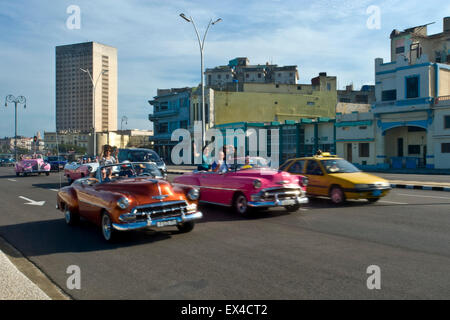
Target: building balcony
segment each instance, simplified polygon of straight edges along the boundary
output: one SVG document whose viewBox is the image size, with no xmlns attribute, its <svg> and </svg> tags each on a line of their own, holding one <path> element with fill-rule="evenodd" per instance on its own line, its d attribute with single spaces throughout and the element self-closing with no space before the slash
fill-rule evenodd
<svg viewBox="0 0 450 320">
<path fill-rule="evenodd" d="M 160 118 L 164 118 L 176 116 L 179 114 L 180 110 L 176 109 L 171 109 L 173 110 L 167 110 L 155 112 L 153 114 L 149 114 L 149 120 L 152 121 L 153 121 Z"/>
</svg>

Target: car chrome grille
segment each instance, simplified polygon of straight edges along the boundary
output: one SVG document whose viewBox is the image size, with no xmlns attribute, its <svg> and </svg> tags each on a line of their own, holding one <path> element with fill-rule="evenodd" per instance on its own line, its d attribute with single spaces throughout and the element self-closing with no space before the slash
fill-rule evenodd
<svg viewBox="0 0 450 320">
<path fill-rule="evenodd" d="M 301 196 L 302 192 L 300 188 L 276 188 L 272 189 L 267 189 L 262 191 L 262 198 L 267 201 L 282 200 L 290 199 L 294 199 L 300 196 Z"/>
<path fill-rule="evenodd" d="M 146 220 L 148 217 L 152 219 L 156 219 L 176 217 L 180 216 L 187 211 L 187 205 L 186 201 L 170 201 L 166 202 L 161 202 L 143 206 L 136 207 L 133 212 L 136 216 L 136 220 Z"/>
</svg>

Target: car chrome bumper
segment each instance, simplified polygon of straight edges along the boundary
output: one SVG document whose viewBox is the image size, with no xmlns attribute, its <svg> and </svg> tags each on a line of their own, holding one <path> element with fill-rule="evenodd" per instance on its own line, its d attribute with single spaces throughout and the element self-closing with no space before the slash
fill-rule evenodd
<svg viewBox="0 0 450 320">
<path fill-rule="evenodd" d="M 286 206 L 302 204 L 307 204 L 309 201 L 307 197 L 298 197 L 295 199 L 282 200 L 270 201 L 252 201 L 248 202 L 248 206 L 251 207 L 255 207 L 259 208 L 266 207 L 271 207 Z"/>
<path fill-rule="evenodd" d="M 173 218 L 163 218 L 152 220 L 148 220 L 140 222 L 122 223 L 112 223 L 113 228 L 119 231 L 125 231 L 141 229 L 151 227 L 156 227 L 158 222 L 170 220 L 177 220 L 177 223 L 173 226 L 180 225 L 186 222 L 197 220 L 201 219 L 203 216 L 202 212 L 198 211 L 191 214 L 183 215 L 179 217 Z"/>
</svg>

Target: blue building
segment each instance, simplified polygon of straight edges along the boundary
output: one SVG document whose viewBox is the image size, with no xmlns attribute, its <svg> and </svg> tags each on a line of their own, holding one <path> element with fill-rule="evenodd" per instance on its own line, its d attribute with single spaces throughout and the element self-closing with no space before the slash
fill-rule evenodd
<svg viewBox="0 0 450 320">
<path fill-rule="evenodd" d="M 188 129 L 190 122 L 190 102 L 192 89 L 188 87 L 185 88 L 158 89 L 157 94 L 152 100 L 148 101 L 153 107 L 153 113 L 149 115 L 149 120 L 153 122 L 154 126 L 154 135 L 150 138 L 154 143 L 154 150 L 163 158 L 166 163 L 171 163 L 171 153 L 173 146 L 178 143 L 170 140 L 173 131 L 180 128 Z"/>
</svg>

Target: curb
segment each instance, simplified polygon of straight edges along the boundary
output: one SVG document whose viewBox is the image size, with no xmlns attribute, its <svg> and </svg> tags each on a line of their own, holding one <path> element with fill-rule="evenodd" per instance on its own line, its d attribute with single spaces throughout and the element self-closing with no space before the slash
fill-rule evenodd
<svg viewBox="0 0 450 320">
<path fill-rule="evenodd" d="M 4 238 L 0 236 L 0 247 L 3 252 L 16 268 L 20 272 L 40 289 L 52 300 L 71 300 L 73 299 L 69 296 L 61 289 L 49 278 L 33 263 L 29 260 L 18 250 L 14 247 Z"/>
<path fill-rule="evenodd" d="M 391 184 L 392 189 L 393 188 L 412 189 L 418 190 L 437 191 L 441 191 L 450 192 L 450 187 L 444 187 L 432 186 L 422 185 L 402 184 Z"/>
</svg>

